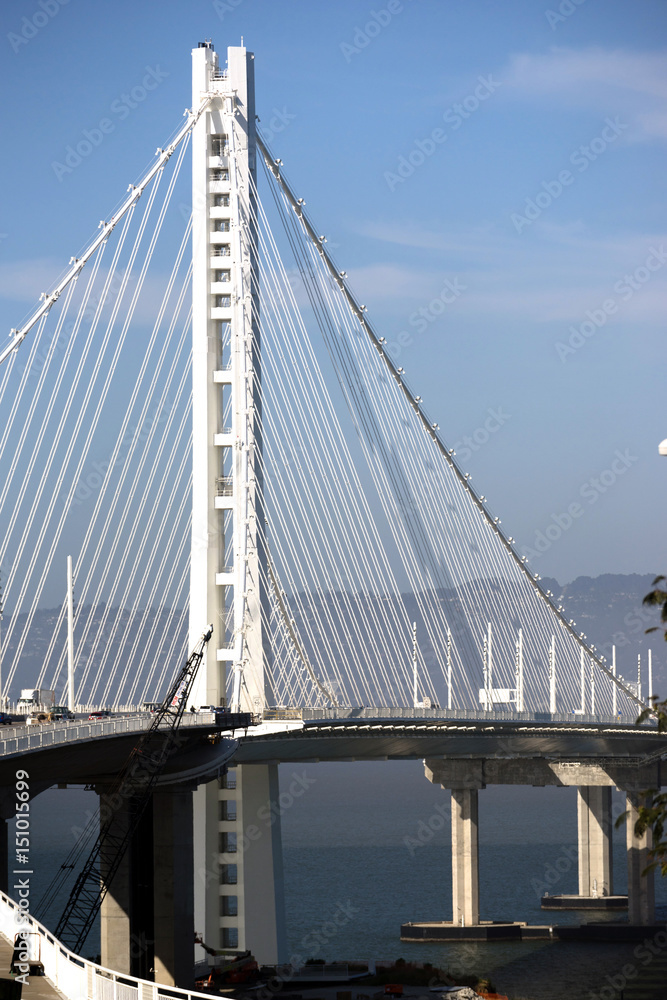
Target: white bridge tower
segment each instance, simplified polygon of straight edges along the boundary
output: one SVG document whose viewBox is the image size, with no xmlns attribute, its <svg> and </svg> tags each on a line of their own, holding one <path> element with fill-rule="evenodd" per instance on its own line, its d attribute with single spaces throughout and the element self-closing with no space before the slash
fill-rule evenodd
<svg viewBox="0 0 667 1000">
<path fill-rule="evenodd" d="M 254 56 L 243 47 L 229 47 L 226 67 L 220 65 L 212 44 L 206 41 L 193 51 L 193 108 L 210 96 L 210 102 L 192 132 L 193 192 L 193 498 L 190 604 L 190 647 L 202 632 L 202 623 L 213 622 L 214 631 L 194 694 L 195 704 L 229 705 L 233 709 L 259 713 L 274 702 L 269 687 L 269 650 L 265 632 L 268 619 L 267 572 L 261 468 L 261 366 L 258 317 Z M 251 949 L 260 963 L 274 964 L 285 960 L 280 830 L 278 822 L 265 826 L 257 816 L 272 815 L 269 804 L 279 797 L 277 766 L 247 766 L 237 768 L 195 792 L 195 923 L 207 944 L 215 948 Z M 243 832 L 251 826 L 263 835 L 250 842 Z"/>
</svg>

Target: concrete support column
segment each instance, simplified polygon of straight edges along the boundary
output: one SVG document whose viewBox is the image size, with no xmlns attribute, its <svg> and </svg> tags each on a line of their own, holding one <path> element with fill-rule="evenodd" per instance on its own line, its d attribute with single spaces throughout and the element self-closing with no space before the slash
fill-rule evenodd
<svg viewBox="0 0 667 1000">
<path fill-rule="evenodd" d="M 578 788 L 578 860 L 579 896 L 608 896 L 613 894 L 611 787 L 595 786 L 583 786 Z"/>
<path fill-rule="evenodd" d="M 451 790 L 452 830 L 452 877 L 453 923 L 468 926 L 479 923 L 479 868 L 478 845 L 478 792 L 476 788 L 464 788 Z"/>
<path fill-rule="evenodd" d="M 278 765 L 247 765 L 236 767 L 237 785 L 237 851 L 235 856 L 237 877 L 239 947 L 250 949 L 260 964 L 279 964 L 287 961 L 287 946 L 284 901 L 284 886 L 280 816 Z M 227 922 L 223 917 L 221 921 L 223 928 Z"/>
<path fill-rule="evenodd" d="M 155 981 L 165 985 L 170 985 L 188 989 L 192 982 L 194 947 L 194 873 L 193 850 L 193 798 L 191 790 L 183 791 L 176 788 L 153 792 L 153 925 Z"/>
<path fill-rule="evenodd" d="M 131 860 L 127 851 L 102 902 L 100 920 L 101 965 L 120 973 L 131 975 L 130 939 L 131 885 Z M 129 824 L 129 817 L 126 805 L 114 810 L 115 803 L 104 793 L 100 793 L 100 816 L 103 820 L 111 812 L 114 817 L 113 832 L 120 837 L 124 836 Z"/>
<path fill-rule="evenodd" d="M 654 871 L 649 872 L 646 876 L 642 874 L 650 860 L 648 854 L 652 844 L 652 834 L 648 829 L 640 839 L 635 833 L 635 824 L 637 820 L 639 807 L 647 801 L 638 792 L 627 792 L 627 829 L 628 891 L 628 923 L 640 925 L 652 925 L 655 921 L 655 902 Z"/>
</svg>

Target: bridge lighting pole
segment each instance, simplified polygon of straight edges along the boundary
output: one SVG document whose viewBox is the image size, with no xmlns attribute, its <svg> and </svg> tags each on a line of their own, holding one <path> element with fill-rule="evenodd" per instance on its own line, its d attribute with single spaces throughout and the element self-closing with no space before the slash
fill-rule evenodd
<svg viewBox="0 0 667 1000">
<path fill-rule="evenodd" d="M 447 635 L 447 675 L 448 697 L 448 701 L 447 705 L 449 711 L 452 707 L 452 638 L 450 629 L 448 626 Z"/>
<path fill-rule="evenodd" d="M 413 636 L 413 707 L 418 708 L 418 688 L 417 665 L 417 625 L 415 621 L 412 626 Z"/>
<path fill-rule="evenodd" d="M 73 607 L 73 578 L 72 557 L 68 554 L 67 561 L 67 607 L 68 611 L 67 620 L 68 679 L 67 698 L 67 706 L 70 711 L 74 713 L 75 702 L 74 679 L 74 654 L 73 631 L 73 620 L 74 616 Z"/>
<path fill-rule="evenodd" d="M 209 102 L 192 130 L 193 348 L 193 475 L 190 598 L 190 639 L 197 637 L 203 621 L 212 622 L 214 630 L 193 696 L 194 705 L 224 705 L 258 714 L 274 703 L 269 677 L 267 560 L 261 464 L 261 369 L 258 292 L 254 55 L 241 46 L 227 48 L 227 66 L 207 41 L 192 52 L 193 108 Z M 278 964 L 286 959 L 282 891 L 282 863 L 278 817 L 248 846 L 245 832 L 279 795 L 277 765 L 246 765 L 195 791 L 195 927 L 209 947 L 252 951 L 260 964 Z"/>
<path fill-rule="evenodd" d="M 653 687 L 652 664 L 652 651 L 650 648 L 648 651 L 648 699 L 650 704 L 653 696 Z"/>
<path fill-rule="evenodd" d="M 612 712 L 614 719 L 616 719 L 617 713 L 617 686 L 614 682 L 612 685 Z M 612 647 L 612 673 L 615 678 L 616 676 L 616 648 L 614 644 Z"/>
<path fill-rule="evenodd" d="M 516 685 L 515 697 L 516 707 L 518 712 L 524 712 L 523 669 L 523 650 L 522 629 L 519 629 L 517 643 L 517 659 L 515 687 Z"/>
</svg>

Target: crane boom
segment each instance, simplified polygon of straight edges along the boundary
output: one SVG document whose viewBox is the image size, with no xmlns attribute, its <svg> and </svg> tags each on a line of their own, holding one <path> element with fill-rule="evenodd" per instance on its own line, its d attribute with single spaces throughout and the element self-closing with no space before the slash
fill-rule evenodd
<svg viewBox="0 0 667 1000">
<path fill-rule="evenodd" d="M 107 799 L 111 807 L 105 816 L 101 811 L 99 834 L 73 887 L 55 932 L 57 938 L 74 953 L 79 954 L 82 947 L 150 799 L 156 784 L 170 757 L 179 747 L 178 730 L 194 679 L 213 629 L 212 624 L 206 630 L 172 684 L 149 729 L 142 733 L 121 771 L 109 789 Z M 117 810 L 127 805 L 129 820 L 121 832 L 114 830 Z"/>
</svg>

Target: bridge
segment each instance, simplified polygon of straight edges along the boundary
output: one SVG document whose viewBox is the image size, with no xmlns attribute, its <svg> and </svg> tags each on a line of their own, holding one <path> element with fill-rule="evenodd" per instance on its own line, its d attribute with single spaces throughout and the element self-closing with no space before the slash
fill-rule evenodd
<svg viewBox="0 0 667 1000">
<path fill-rule="evenodd" d="M 261 962 L 274 965 L 287 959 L 279 823 L 240 850 L 255 816 L 278 796 L 279 761 L 423 758 L 428 779 L 452 792 L 453 911 L 467 925 L 479 923 L 477 796 L 487 783 L 566 784 L 579 787 L 579 895 L 611 894 L 611 787 L 628 795 L 629 920 L 640 925 L 653 923 L 652 879 L 644 874 L 651 839 L 635 837 L 633 820 L 645 788 L 661 786 L 665 737 L 633 722 L 652 693 L 651 663 L 628 681 L 600 655 L 540 580 L 457 459 L 372 321 L 256 126 L 253 55 L 241 46 L 228 48 L 226 65 L 208 41 L 194 50 L 192 106 L 149 170 L 127 189 L 118 206 L 0 352 L 0 510 L 7 527 L 0 542 L 8 623 L 3 638 L 2 693 L 17 685 L 32 650 L 43 596 L 57 590 L 67 548 L 74 551 L 77 613 L 70 595 L 43 631 L 34 685 L 67 692 L 69 703 L 128 704 L 157 699 L 208 621 L 214 632 L 193 693 L 193 705 L 222 705 L 260 717 L 262 725 L 220 743 L 209 719 L 188 718 L 184 742 L 110 889 L 102 908 L 102 966 L 145 979 L 152 964 L 162 984 L 191 985 L 193 927 L 215 948 L 253 951 Z M 32 794 L 53 781 L 84 780 L 98 789 L 103 807 L 110 774 L 143 722 L 129 719 L 126 729 L 73 727 L 9 734 L 0 746 L 4 778 L 18 759 L 34 759 L 41 775 Z M 138 900 L 133 881 L 139 864 L 148 867 L 150 906 Z M 140 935 L 155 941 L 155 954 L 133 954 L 129 941 Z M 193 184 L 186 190 L 182 174 L 190 151 Z"/>
</svg>

